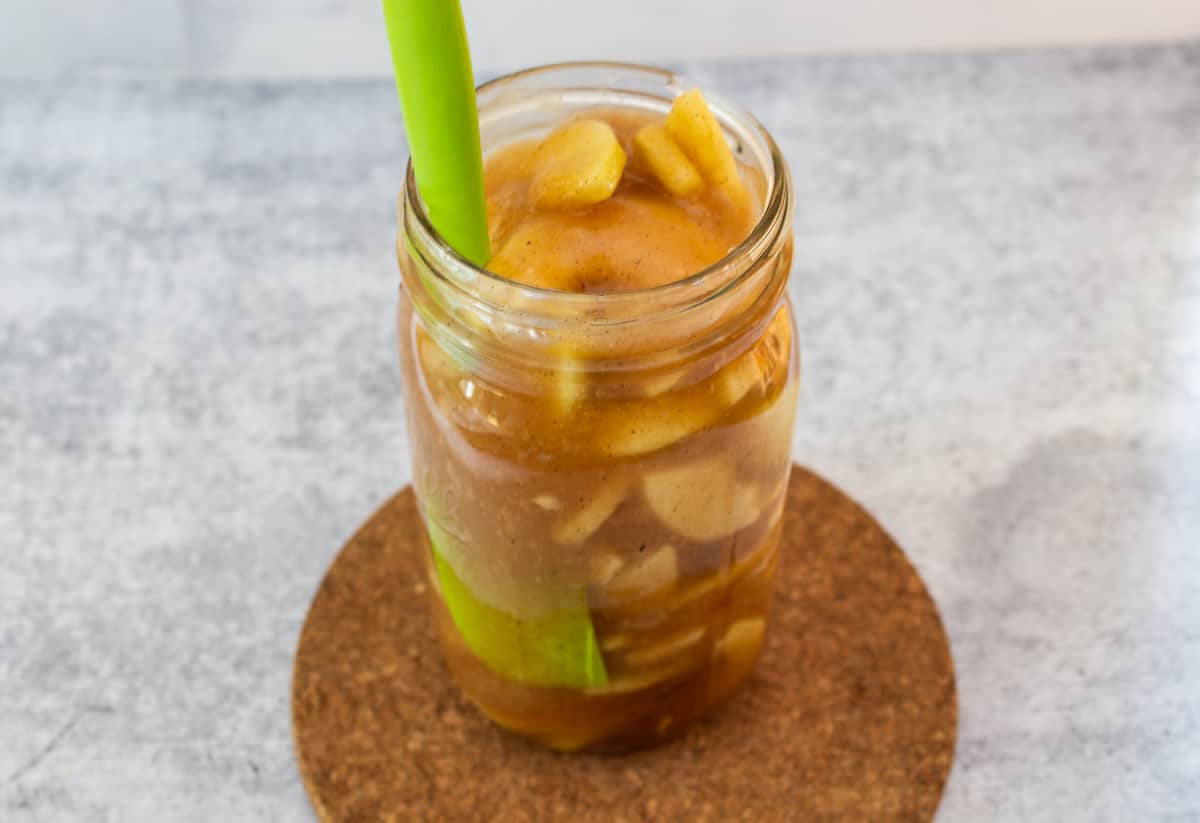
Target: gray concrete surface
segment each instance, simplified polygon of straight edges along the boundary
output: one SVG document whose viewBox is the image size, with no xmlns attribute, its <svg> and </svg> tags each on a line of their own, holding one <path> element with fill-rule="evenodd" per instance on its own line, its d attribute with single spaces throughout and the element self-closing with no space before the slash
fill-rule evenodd
<svg viewBox="0 0 1200 823">
<path fill-rule="evenodd" d="M 798 60 L 691 66 L 696 78 L 744 102 L 773 129 L 791 161 L 800 199 L 793 289 L 806 365 L 796 456 L 862 500 L 909 551 L 942 608 L 960 674 L 961 741 L 939 821 L 1200 821 L 1200 45 L 1180 47 L 945 57 Z M 409 475 L 393 343 L 393 205 L 405 155 L 392 88 L 386 81 L 256 84 L 88 79 L 0 86 L 0 821 L 291 821 L 312 819 L 292 761 L 288 705 L 290 661 L 307 602 L 340 542 Z"/>
</svg>

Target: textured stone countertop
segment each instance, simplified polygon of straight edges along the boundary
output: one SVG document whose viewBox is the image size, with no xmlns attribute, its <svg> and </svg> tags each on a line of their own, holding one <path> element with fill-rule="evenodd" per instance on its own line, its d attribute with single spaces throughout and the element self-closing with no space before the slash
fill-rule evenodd
<svg viewBox="0 0 1200 823">
<path fill-rule="evenodd" d="M 772 129 L 790 160 L 799 195 L 793 287 L 806 370 L 795 456 L 860 499 L 906 548 L 941 607 L 958 667 L 961 715 L 959 747 L 939 821 L 1200 821 L 1200 45 L 1073 52 L 770 61 L 689 67 L 696 78 L 743 102 Z M 0 84 L 0 818 L 8 823 L 59 821 L 292 821 L 313 819 L 295 769 L 289 727 L 289 667 L 305 610 L 327 564 L 354 528 L 409 477 L 394 341 L 393 209 L 405 153 L 390 81 L 265 84 L 94 79 Z"/>
</svg>

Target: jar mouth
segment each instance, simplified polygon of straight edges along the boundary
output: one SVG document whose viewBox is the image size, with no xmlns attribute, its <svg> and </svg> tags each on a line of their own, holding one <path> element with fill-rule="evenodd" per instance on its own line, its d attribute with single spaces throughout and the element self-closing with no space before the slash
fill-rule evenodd
<svg viewBox="0 0 1200 823">
<path fill-rule="evenodd" d="M 716 262 L 680 280 L 647 288 L 601 294 L 568 292 L 520 283 L 472 263 L 451 247 L 434 228 L 419 193 L 411 160 L 407 167 L 402 221 L 409 230 L 416 228 L 417 238 L 410 238 L 409 252 L 422 254 L 432 275 L 471 300 L 484 303 L 493 311 L 503 311 L 515 303 L 524 311 L 564 317 L 574 314 L 590 316 L 590 322 L 627 322 L 639 307 L 653 306 L 655 313 L 698 306 L 737 288 L 774 249 L 791 224 L 792 196 L 786 162 L 769 132 L 750 113 L 705 90 L 705 97 L 725 132 L 734 136 L 738 153 L 749 150 L 767 180 L 761 213 L 746 237 Z M 580 95 L 610 93 L 622 94 L 648 108 L 663 108 L 674 96 L 690 88 L 684 77 L 665 69 L 618 62 L 589 61 L 549 64 L 507 74 L 480 85 L 476 90 L 481 124 L 503 116 L 504 107 L 544 97 L 550 100 L 582 99 Z M 634 77 L 653 84 L 650 90 L 626 90 L 611 84 Z M 670 97 L 653 92 L 674 92 Z M 521 92 L 524 84 L 535 88 Z"/>
</svg>

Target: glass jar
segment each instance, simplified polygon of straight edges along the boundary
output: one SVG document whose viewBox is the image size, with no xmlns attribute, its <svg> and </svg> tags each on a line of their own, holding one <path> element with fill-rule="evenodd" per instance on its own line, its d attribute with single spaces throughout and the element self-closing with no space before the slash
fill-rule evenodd
<svg viewBox="0 0 1200 823">
<path fill-rule="evenodd" d="M 554 292 L 518 284 L 474 266 L 447 247 L 428 222 L 410 167 L 401 203 L 399 339 L 415 490 L 425 525 L 432 606 L 446 662 L 464 694 L 501 725 L 561 750 L 620 750 L 660 743 L 731 694 L 751 671 L 762 647 L 781 526 L 799 377 L 798 354 L 786 288 L 791 259 L 792 188 L 786 165 L 770 135 L 750 115 L 710 95 L 708 99 L 740 161 L 761 174 L 761 216 L 747 238 L 716 264 L 680 282 L 641 291 L 603 295 Z M 477 90 L 484 150 L 542 133 L 578 112 L 599 107 L 663 112 L 686 86 L 669 71 L 615 64 L 570 64 L 529 70 L 488 83 Z"/>
</svg>

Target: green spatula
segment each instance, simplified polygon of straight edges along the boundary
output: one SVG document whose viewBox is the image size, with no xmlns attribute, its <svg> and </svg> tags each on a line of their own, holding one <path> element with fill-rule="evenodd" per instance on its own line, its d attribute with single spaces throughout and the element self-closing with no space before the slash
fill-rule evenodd
<svg viewBox="0 0 1200 823">
<path fill-rule="evenodd" d="M 418 190 L 434 228 L 453 249 L 477 266 L 486 265 L 490 255 L 478 119 L 471 63 L 459 0 L 382 0 L 394 69 Z M 575 687 L 603 684 L 608 680 L 583 591 L 564 608 L 559 603 L 548 618 L 535 621 L 518 621 L 511 616 L 530 604 L 483 603 L 456 572 L 451 559 L 463 562 L 464 547 L 459 546 L 429 501 L 422 501 L 442 595 L 461 635 L 477 656 L 502 676 L 537 685 Z M 474 546 L 473 552 L 487 551 L 489 547 Z"/>
<path fill-rule="evenodd" d="M 456 0 L 382 0 L 393 61 L 394 71 L 418 188 L 433 225 L 450 246 L 476 265 L 484 266 L 490 258 L 478 120 L 472 70 L 460 5 Z"/>
</svg>

